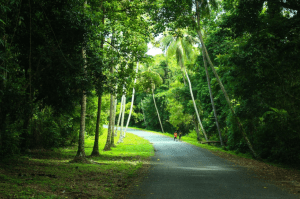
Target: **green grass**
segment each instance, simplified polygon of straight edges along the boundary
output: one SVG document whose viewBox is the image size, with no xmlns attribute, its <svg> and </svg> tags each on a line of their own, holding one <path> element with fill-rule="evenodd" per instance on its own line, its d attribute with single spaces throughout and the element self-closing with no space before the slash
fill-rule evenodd
<svg viewBox="0 0 300 199">
<path fill-rule="evenodd" d="M 138 171 L 143 165 L 144 161 L 154 154 L 153 146 L 148 141 L 133 134 L 127 133 L 123 143 L 119 144 L 110 151 L 101 151 L 105 146 L 107 131 L 99 138 L 99 145 L 100 157 L 87 157 L 95 163 L 93 164 L 68 163 L 73 159 L 77 151 L 77 146 L 57 149 L 53 151 L 37 150 L 33 151 L 25 156 L 7 159 L 0 163 L 0 198 L 115 198 L 117 194 L 121 194 L 128 189 L 128 185 L 134 180 Z M 92 136 L 85 139 L 85 149 L 86 155 L 90 155 L 92 151 L 94 141 Z M 115 143 L 118 141 L 118 137 L 115 137 Z"/>
</svg>

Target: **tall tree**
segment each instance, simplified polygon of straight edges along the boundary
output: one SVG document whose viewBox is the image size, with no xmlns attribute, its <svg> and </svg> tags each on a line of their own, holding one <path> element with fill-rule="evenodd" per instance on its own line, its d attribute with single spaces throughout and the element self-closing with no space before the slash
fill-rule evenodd
<svg viewBox="0 0 300 199">
<path fill-rule="evenodd" d="M 210 1 L 204 0 L 205 1 L 195 0 L 190 0 L 183 2 L 180 0 L 175 0 L 175 2 L 170 0 L 164 0 L 160 6 L 164 8 L 160 10 L 160 14 L 157 13 L 157 11 L 151 12 L 153 19 L 159 22 L 156 26 L 157 28 L 157 32 L 164 31 L 161 26 L 161 23 L 165 23 L 167 27 L 171 29 L 175 32 L 177 28 L 184 28 L 188 25 L 196 31 L 200 41 L 202 49 L 204 49 L 205 55 L 210 66 L 221 89 L 225 97 L 227 103 L 237 123 L 241 133 L 254 157 L 258 159 L 261 158 L 257 154 L 253 148 L 251 143 L 244 129 L 240 120 L 235 113 L 229 97 L 221 81 L 219 76 L 216 71 L 206 48 L 201 31 L 200 19 L 209 13 L 210 7 L 216 7 L 217 5 L 215 0 Z M 177 6 L 178 4 L 184 6 L 184 9 L 181 8 L 181 6 Z"/>
<path fill-rule="evenodd" d="M 156 87 L 159 87 L 162 83 L 163 82 L 162 79 L 158 73 L 151 71 L 150 72 L 150 67 L 148 70 L 141 73 L 139 77 L 139 83 L 140 89 L 147 92 L 151 92 L 152 94 L 153 101 L 156 111 L 160 125 L 162 132 L 164 133 L 163 125 L 162 124 L 158 109 L 156 104 L 154 91 Z"/>
<path fill-rule="evenodd" d="M 161 43 L 163 50 L 167 51 L 167 56 L 171 56 L 175 54 L 177 62 L 177 63 L 181 68 L 184 72 L 188 81 L 189 88 L 192 100 L 196 114 L 197 118 L 202 130 L 202 132 L 207 142 L 208 138 L 202 124 L 195 101 L 192 89 L 192 87 L 186 68 L 184 64 L 185 61 L 192 61 L 193 47 L 191 41 L 191 37 L 190 37 L 186 35 L 182 38 L 179 34 L 175 39 L 173 36 L 169 35 L 163 38 Z"/>
<path fill-rule="evenodd" d="M 80 128 L 79 135 L 78 144 L 78 148 L 77 153 L 73 161 L 74 162 L 80 161 L 78 162 L 80 162 L 84 160 L 86 155 L 85 154 L 84 142 L 85 130 L 85 126 L 86 108 L 86 90 L 84 90 L 82 91 L 81 110 Z M 84 74 L 86 75 L 87 72 L 86 71 L 87 63 L 86 58 L 86 51 L 85 46 L 83 43 L 82 52 L 82 56 L 84 64 L 83 67 Z M 83 6 L 85 7 L 87 5 L 87 1 L 85 1 Z"/>
<path fill-rule="evenodd" d="M 230 108 L 231 111 L 234 116 L 242 134 L 250 150 L 255 158 L 260 159 L 260 158 L 255 151 L 243 127 L 238 116 L 236 115 L 230 100 L 229 96 L 226 91 L 220 78 L 216 71 L 214 66 L 211 60 L 205 45 L 201 31 L 201 27 L 200 20 L 201 13 L 208 13 L 209 8 L 208 3 L 204 6 L 202 5 L 200 1 L 196 0 L 196 18 L 197 26 L 196 30 L 202 46 L 205 55 L 212 70 L 221 89 L 225 97 L 227 103 Z M 208 1 L 210 2 L 212 6 L 216 6 L 216 2 L 214 1 Z"/>
<path fill-rule="evenodd" d="M 221 132 L 219 125 L 217 112 L 216 109 L 214 101 L 214 98 L 212 92 L 210 81 L 210 79 L 207 67 L 206 57 L 203 55 L 203 60 L 204 65 L 206 74 L 207 80 L 209 91 L 211 102 L 212 107 L 213 109 L 215 120 L 215 121 L 217 128 L 219 136 L 220 141 L 222 146 L 224 146 L 224 145 Z M 204 53 L 202 50 L 202 54 L 205 54 Z"/>
<path fill-rule="evenodd" d="M 124 132 L 125 130 L 125 134 L 126 133 L 130 120 L 133 107 L 134 101 L 135 92 L 135 88 L 133 86 L 132 97 L 130 109 L 129 115 L 127 121 L 126 126 Z M 136 68 L 136 73 L 138 73 L 138 62 Z M 134 84 L 135 86 L 137 78 L 137 77 L 135 77 Z"/>
</svg>

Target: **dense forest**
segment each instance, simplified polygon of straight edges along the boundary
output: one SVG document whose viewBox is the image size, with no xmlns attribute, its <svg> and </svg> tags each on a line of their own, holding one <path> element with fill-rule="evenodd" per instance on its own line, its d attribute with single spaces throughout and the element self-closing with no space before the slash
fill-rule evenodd
<svg viewBox="0 0 300 199">
<path fill-rule="evenodd" d="M 126 135 L 126 127 L 131 126 L 168 133 L 172 133 L 177 130 L 200 141 L 219 141 L 224 149 L 252 154 L 254 158 L 288 164 L 300 164 L 300 158 L 300 79 L 300 69 L 296 67 L 300 64 L 300 2 L 293 0 L 213 0 L 207 1 L 191 0 L 56 0 L 0 0 L 0 156 L 18 155 L 37 148 L 49 149 L 64 146 L 79 144 L 76 159 L 85 158 L 84 143 L 84 136 L 95 136 L 93 155 L 101 154 L 97 141 L 102 132 L 102 124 L 108 124 L 108 137 L 104 150 L 108 150 L 122 140 Z M 163 50 L 163 54 L 152 56 L 146 54 L 149 42 Z M 120 140 L 114 140 L 117 125 L 122 127 Z"/>
</svg>

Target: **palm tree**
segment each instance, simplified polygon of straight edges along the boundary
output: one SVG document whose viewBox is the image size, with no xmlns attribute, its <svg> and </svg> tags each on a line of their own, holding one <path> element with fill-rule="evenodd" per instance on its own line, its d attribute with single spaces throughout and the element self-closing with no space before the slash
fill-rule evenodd
<svg viewBox="0 0 300 199">
<path fill-rule="evenodd" d="M 196 22 L 197 26 L 196 30 L 202 46 L 204 52 L 203 55 L 205 60 L 206 58 L 210 66 L 223 93 L 227 103 L 233 115 L 236 120 L 241 131 L 242 135 L 246 142 L 250 150 L 255 158 L 260 159 L 260 158 L 254 150 L 250 141 L 241 123 L 239 118 L 237 117 L 233 108 L 231 104 L 231 101 L 219 77 L 217 73 L 211 60 L 205 45 L 201 31 L 201 27 L 200 20 L 201 18 L 209 16 L 210 12 L 210 8 L 216 8 L 217 4 L 215 0 L 208 0 L 210 1 L 204 0 L 195 0 L 196 14 Z"/>
<path fill-rule="evenodd" d="M 154 91 L 156 86 L 160 86 L 161 85 L 163 81 L 159 74 L 150 70 L 150 68 L 148 68 L 148 70 L 142 73 L 141 73 L 139 81 L 140 85 L 143 87 L 146 92 L 148 92 L 151 90 L 152 95 L 155 107 L 158 117 L 159 122 L 161 127 L 162 133 L 164 133 L 163 125 L 162 124 L 158 109 L 156 104 Z"/>
<path fill-rule="evenodd" d="M 123 97 L 121 97 L 120 107 L 118 120 L 117 123 L 115 130 L 116 133 L 114 134 L 117 134 L 117 132 L 120 122 L 121 117 L 121 113 L 123 109 Z"/>
<path fill-rule="evenodd" d="M 117 143 L 122 143 L 123 141 L 123 139 L 125 136 L 123 131 L 124 119 L 125 112 L 126 98 L 124 93 L 122 97 L 123 98 L 122 102 L 123 102 L 122 106 L 123 108 L 120 114 L 122 114 L 121 117 L 121 123 L 120 134 L 119 139 Z"/>
<path fill-rule="evenodd" d="M 167 57 L 170 57 L 174 55 L 176 56 L 177 64 L 180 65 L 181 69 L 185 74 L 188 81 L 189 87 L 190 92 L 194 107 L 197 116 L 198 122 L 200 125 L 204 136 L 207 142 L 208 140 L 204 127 L 203 129 L 203 127 L 194 98 L 191 84 L 186 68 L 184 64 L 185 61 L 192 61 L 193 54 L 193 50 L 194 48 L 192 44 L 192 39 L 190 36 L 186 35 L 182 37 L 180 36 L 174 37 L 171 35 L 167 35 L 167 36 L 162 38 L 161 43 L 163 50 L 167 55 Z"/>
<path fill-rule="evenodd" d="M 116 111 L 117 101 L 117 95 L 115 98 L 114 106 L 113 115 L 112 126 L 111 141 L 111 147 L 116 147 L 115 143 L 114 142 L 114 137 L 116 137 L 115 124 Z"/>
<path fill-rule="evenodd" d="M 133 87 L 132 97 L 130 110 L 127 122 L 126 127 L 124 131 L 124 133 L 126 133 L 130 120 L 133 107 L 134 99 L 135 92 L 135 88 Z M 137 62 L 136 73 L 137 75 L 138 72 L 138 64 Z M 136 79 L 135 77 L 134 84 L 136 84 L 137 77 Z"/>
<path fill-rule="evenodd" d="M 210 83 L 210 79 L 207 67 L 207 63 L 205 57 L 206 56 L 203 56 L 203 60 L 206 74 L 208 85 L 210 97 L 213 110 L 216 124 L 219 135 L 221 146 L 225 146 L 224 145 L 220 129 L 219 125 L 218 118 L 214 102 L 214 98 L 212 92 Z M 203 53 L 204 55 L 204 52 Z"/>
</svg>

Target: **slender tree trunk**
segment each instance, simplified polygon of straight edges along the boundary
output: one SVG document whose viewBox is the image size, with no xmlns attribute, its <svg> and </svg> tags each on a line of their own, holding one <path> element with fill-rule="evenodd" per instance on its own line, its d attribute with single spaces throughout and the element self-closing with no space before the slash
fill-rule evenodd
<svg viewBox="0 0 300 199">
<path fill-rule="evenodd" d="M 186 86 L 186 82 L 184 72 L 182 68 L 181 69 L 181 70 L 183 77 L 184 86 Z"/>
<path fill-rule="evenodd" d="M 124 131 L 124 125 L 125 117 L 126 103 L 126 97 L 124 94 L 123 109 L 122 113 L 121 128 L 121 133 L 123 138 L 125 138 L 126 135 Z"/>
<path fill-rule="evenodd" d="M 118 128 L 119 126 L 122 113 L 123 108 L 122 110 L 123 106 L 123 96 L 121 97 L 120 108 L 118 120 L 115 131 L 117 135 Z"/>
<path fill-rule="evenodd" d="M 102 99 L 102 95 L 99 95 L 98 99 L 98 103 L 97 118 L 96 124 L 95 139 L 92 154 L 91 152 L 91 156 L 100 156 L 99 149 L 99 127 L 101 116 L 101 107 Z"/>
<path fill-rule="evenodd" d="M 200 134 L 198 124 L 197 119 L 193 117 L 193 121 L 195 128 L 195 130 L 197 134 L 197 141 L 198 141 L 202 140 L 200 138 Z"/>
<path fill-rule="evenodd" d="M 157 113 L 159 121 L 162 131 L 163 134 L 164 132 L 164 131 L 162 123 L 160 118 L 159 111 L 158 111 L 155 99 L 154 94 L 154 89 L 152 89 L 152 94 L 154 103 Z"/>
<path fill-rule="evenodd" d="M 86 110 L 86 92 L 84 89 L 82 93 L 81 110 L 81 115 L 80 128 L 78 144 L 78 148 L 77 153 L 73 161 L 71 162 L 80 162 L 87 161 L 85 157 L 86 157 L 85 153 L 84 144 L 85 124 Z M 86 69 L 87 65 L 86 56 L 86 51 L 84 47 L 82 47 L 82 55 L 84 62 L 83 70 L 85 74 L 85 77 L 87 74 Z M 84 3 L 84 7 L 87 3 L 87 2 L 86 0 Z"/>
<path fill-rule="evenodd" d="M 222 146 L 224 146 L 224 143 L 223 142 L 221 133 L 218 120 L 216 109 L 214 104 L 214 100 L 211 88 L 210 81 L 209 73 L 208 72 L 206 59 L 204 53 L 204 49 L 203 51 L 203 60 L 206 73 L 206 74 L 208 85 L 210 96 L 212 106 L 214 113 L 215 120 L 217 128 L 219 135 L 220 141 Z"/>
<path fill-rule="evenodd" d="M 198 8 L 199 2 L 197 1 L 196 0 L 197 18 L 197 22 L 198 26 L 197 33 L 201 43 L 203 50 L 204 48 L 205 54 L 205 55 L 210 66 L 224 95 L 227 103 L 231 111 L 235 118 L 243 137 L 245 140 L 249 148 L 253 155 L 256 159 L 261 159 L 257 154 L 253 148 L 251 143 L 244 129 L 240 120 L 236 115 L 234 110 L 231 104 L 230 99 L 219 77 L 217 73 L 211 60 L 205 45 L 203 39 L 202 34 L 200 30 L 200 14 Z"/>
<path fill-rule="evenodd" d="M 127 130 L 130 120 L 132 111 L 134 102 L 135 90 L 135 88 L 133 88 L 132 97 L 130 110 L 126 126 L 124 133 L 125 132 L 126 134 Z M 137 75 L 138 72 L 138 64 L 137 62 L 136 73 Z M 136 82 L 137 78 L 135 78 L 134 83 L 135 86 Z"/>
<path fill-rule="evenodd" d="M 141 106 L 144 120 L 144 123 L 147 129 L 147 125 L 145 119 L 145 115 L 143 107 L 143 101 L 141 99 Z"/>
<path fill-rule="evenodd" d="M 207 142 L 208 140 L 208 139 L 205 131 L 202 124 L 197 108 L 194 98 L 193 94 L 190 80 L 188 75 L 186 69 L 184 69 L 185 71 L 186 76 L 188 81 L 190 92 L 192 99 L 194 107 L 198 121 L 201 127 L 203 133 L 206 140 Z"/>
<path fill-rule="evenodd" d="M 115 98 L 114 102 L 115 100 L 114 105 L 113 115 L 112 122 L 112 126 L 111 141 L 111 147 L 116 147 L 115 143 L 114 142 L 115 139 L 114 138 L 116 135 L 114 131 L 115 127 L 114 129 L 115 125 L 116 110 L 117 101 Z"/>
<path fill-rule="evenodd" d="M 126 98 L 124 94 L 122 97 L 123 98 L 122 102 L 123 102 L 122 112 L 121 123 L 120 134 L 119 139 L 117 143 L 122 143 L 123 141 L 124 136 L 123 131 L 124 118 L 125 112 Z"/>
<path fill-rule="evenodd" d="M 81 157 L 85 157 L 84 142 L 85 125 L 86 106 L 86 94 L 84 90 L 83 92 L 81 106 L 81 115 L 80 128 L 79 137 L 78 148 L 77 155 L 75 156 Z"/>
</svg>

